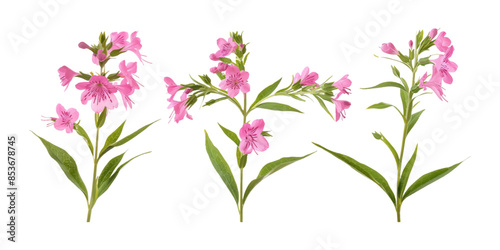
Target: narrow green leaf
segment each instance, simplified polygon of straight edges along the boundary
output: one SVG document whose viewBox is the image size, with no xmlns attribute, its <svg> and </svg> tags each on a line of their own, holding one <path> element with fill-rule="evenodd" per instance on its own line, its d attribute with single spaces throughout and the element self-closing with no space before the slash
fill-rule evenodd
<svg viewBox="0 0 500 250">
<path fill-rule="evenodd" d="M 404 109 L 404 114 L 408 113 L 407 112 L 407 111 L 404 107 L 407 107 L 408 105 L 408 93 L 402 90 L 400 92 L 400 96 L 402 101 L 402 105 Z"/>
<path fill-rule="evenodd" d="M 416 159 L 417 154 L 418 144 L 415 149 L 413 154 L 403 170 L 399 184 L 398 189 L 398 197 L 403 197 L 403 194 L 406 188 L 407 183 L 414 164 Z"/>
<path fill-rule="evenodd" d="M 239 147 L 236 148 L 237 152 L 237 156 L 238 164 L 239 168 L 244 168 L 246 165 L 247 161 L 247 157 L 248 155 L 241 153 L 241 150 L 240 152 Z"/>
<path fill-rule="evenodd" d="M 360 88 L 363 89 L 373 89 L 378 88 L 391 87 L 395 87 L 399 88 L 404 91 L 407 91 L 405 87 L 401 84 L 396 82 L 388 81 L 387 82 L 383 82 L 377 85 L 371 87 L 365 88 Z"/>
<path fill-rule="evenodd" d="M 230 58 L 224 57 L 219 57 L 219 60 L 224 63 L 229 64 L 233 64 L 232 60 Z"/>
<path fill-rule="evenodd" d="M 101 157 L 107 152 L 113 148 L 116 147 L 120 146 L 126 143 L 141 133 L 150 126 L 160 120 L 156 120 L 156 121 L 142 127 L 136 131 L 120 140 L 115 142 L 111 144 L 106 148 L 103 148 L 98 156 Z"/>
<path fill-rule="evenodd" d="M 397 164 L 398 161 L 399 163 L 399 157 L 395 149 L 385 136 L 382 136 L 384 135 L 380 133 L 381 139 L 387 147 L 388 147 L 392 154 Z"/>
<path fill-rule="evenodd" d="M 92 155 L 94 155 L 94 148 L 92 142 L 89 137 L 86 131 L 80 125 L 75 123 L 74 126 L 74 128 L 79 135 L 82 136 L 82 137 L 87 144 L 89 149 L 90 150 Z"/>
<path fill-rule="evenodd" d="M 249 109 L 251 109 L 256 106 L 259 102 L 273 93 L 278 86 L 281 80 L 282 80 L 280 77 L 280 79 L 263 89 L 258 95 L 253 103 L 250 107 Z"/>
<path fill-rule="evenodd" d="M 78 188 L 82 191 L 88 201 L 88 193 L 85 185 L 81 178 L 75 161 L 66 151 L 61 148 L 54 145 L 43 138 L 32 132 L 36 136 L 40 139 L 49 154 L 59 165 L 65 174 L 68 179 Z"/>
<path fill-rule="evenodd" d="M 386 180 L 383 176 L 376 171 L 369 167 L 363 164 L 358 162 L 352 158 L 348 156 L 338 153 L 329 150 L 318 144 L 314 143 L 313 144 L 321 148 L 329 153 L 333 155 L 347 164 L 352 168 L 374 182 L 384 190 L 394 204 L 395 204 L 395 197 L 393 192 Z"/>
<path fill-rule="evenodd" d="M 320 105 L 330 117 L 334 120 L 335 120 L 335 119 L 326 106 L 324 102 L 321 98 L 316 95 L 312 95 L 316 98 Z"/>
<path fill-rule="evenodd" d="M 98 186 L 99 188 L 107 181 L 114 171 L 118 165 L 121 161 L 125 153 L 123 153 L 113 158 L 106 164 L 98 178 Z"/>
<path fill-rule="evenodd" d="M 124 121 L 119 127 L 108 136 L 103 147 L 102 147 L 100 155 L 102 156 L 103 153 L 102 152 L 106 151 L 107 153 L 107 150 L 106 150 L 109 146 L 117 141 L 121 134 L 126 121 Z"/>
<path fill-rule="evenodd" d="M 205 130 L 205 136 L 206 150 L 212 164 L 227 187 L 231 193 L 237 204 L 238 202 L 238 189 L 234 178 L 230 168 L 218 149 L 214 146 L 208 135 Z"/>
<path fill-rule="evenodd" d="M 408 128 L 407 133 L 409 133 L 416 123 L 424 110 L 422 110 L 420 111 L 415 113 L 411 115 L 411 116 L 410 120 L 408 124 Z"/>
<path fill-rule="evenodd" d="M 383 109 L 393 106 L 393 105 L 382 102 L 376 104 L 374 104 L 368 107 L 367 109 Z"/>
<path fill-rule="evenodd" d="M 269 110 L 284 111 L 290 111 L 295 112 L 302 113 L 301 111 L 294 108 L 288 105 L 279 103 L 271 102 L 265 102 L 267 103 L 262 103 L 256 106 L 256 108 L 269 109 Z"/>
<path fill-rule="evenodd" d="M 123 167 L 133 160 L 138 157 L 152 152 L 150 151 L 143 153 L 136 156 L 130 159 L 118 167 L 114 173 L 106 180 L 98 190 L 98 193 L 97 198 L 99 198 L 103 193 L 107 191 L 110 186 L 114 181 L 119 173 Z"/>
<path fill-rule="evenodd" d="M 400 73 L 398 69 L 394 66 L 391 66 L 393 74 L 397 77 L 400 78 Z"/>
<path fill-rule="evenodd" d="M 218 124 L 226 136 L 233 141 L 236 145 L 237 146 L 239 146 L 240 142 L 240 140 L 236 134 L 237 133 L 235 133 L 219 124 Z"/>
<path fill-rule="evenodd" d="M 461 162 L 456 164 L 450 167 L 436 170 L 423 175 L 412 184 L 405 193 L 403 197 L 403 200 L 430 184 L 436 181 L 450 173 L 452 171 L 462 163 L 463 161 Z"/>
<path fill-rule="evenodd" d="M 107 107 L 105 107 L 103 111 L 99 114 L 96 124 L 97 129 L 98 128 L 100 128 L 104 125 L 107 115 Z"/>
<path fill-rule="evenodd" d="M 258 183 L 259 183 L 264 179 L 281 169 L 297 161 L 305 158 L 314 153 L 314 152 L 301 157 L 285 157 L 267 164 L 262 168 L 257 177 L 257 178 L 250 182 L 245 191 L 242 203 L 244 204 L 248 196 Z"/>
<path fill-rule="evenodd" d="M 206 102 L 203 106 L 203 107 L 208 106 L 210 106 L 218 102 L 228 99 L 228 97 L 220 97 L 222 98 L 212 99 Z"/>
</svg>

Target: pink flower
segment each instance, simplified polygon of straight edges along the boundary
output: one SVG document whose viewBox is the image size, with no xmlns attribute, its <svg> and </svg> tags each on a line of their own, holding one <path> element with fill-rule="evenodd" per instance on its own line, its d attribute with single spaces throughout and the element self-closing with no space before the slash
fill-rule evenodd
<svg viewBox="0 0 500 250">
<path fill-rule="evenodd" d="M 302 74 L 296 73 L 294 79 L 294 83 L 297 83 L 301 79 L 300 84 L 305 86 L 312 85 L 318 86 L 318 83 L 317 85 L 316 81 L 319 77 L 317 73 L 315 72 L 309 73 L 309 67 L 305 67 L 303 71 L 302 70 Z"/>
<path fill-rule="evenodd" d="M 410 49 L 414 48 L 413 47 L 413 41 L 411 40 L 410 39 L 409 44 Z"/>
<path fill-rule="evenodd" d="M 118 107 L 118 102 L 116 97 L 114 93 L 117 93 L 117 88 L 113 84 L 109 83 L 108 79 L 104 76 L 99 76 L 95 75 L 90 78 L 89 82 L 81 82 L 76 85 L 76 88 L 80 90 L 84 90 L 81 96 L 81 100 L 82 104 L 87 104 L 88 100 L 92 100 L 92 104 L 91 107 L 94 112 L 99 113 L 103 111 L 104 107 L 107 107 L 108 111 L 117 107 Z"/>
<path fill-rule="evenodd" d="M 131 108 L 132 108 L 132 104 L 135 103 L 130 99 L 130 95 L 131 95 L 134 93 L 135 89 L 129 84 L 127 84 L 127 80 L 125 79 L 123 79 L 119 85 L 114 85 L 117 89 L 120 94 L 121 94 L 122 100 L 126 109 L 127 109 L 127 106 Z"/>
<path fill-rule="evenodd" d="M 246 93 L 250 91 L 250 86 L 247 81 L 249 77 L 249 73 L 245 71 L 240 71 L 238 67 L 233 65 L 229 65 L 227 69 L 226 74 L 226 79 L 222 80 L 219 86 L 222 90 L 227 90 L 229 97 L 234 97 L 239 93 L 240 89 L 242 93 Z"/>
<path fill-rule="evenodd" d="M 110 50 L 111 51 L 119 49 L 125 47 L 129 43 L 127 40 L 129 36 L 127 32 L 123 32 L 117 33 L 118 32 L 114 32 L 110 34 L 110 39 L 113 45 L 112 46 Z"/>
<path fill-rule="evenodd" d="M 429 36 L 431 40 L 434 39 L 434 38 L 437 34 L 438 30 L 435 28 L 434 28 L 429 32 L 428 36 Z"/>
<path fill-rule="evenodd" d="M 66 86 L 66 90 L 69 86 L 69 84 L 74 77 L 80 74 L 71 70 L 71 69 L 66 66 L 63 66 L 58 69 L 58 70 L 60 81 L 61 79 L 62 86 Z"/>
<path fill-rule="evenodd" d="M 84 49 L 88 49 L 91 47 L 89 45 L 84 42 L 80 42 L 78 45 L 79 48 Z"/>
<path fill-rule="evenodd" d="M 348 101 L 342 100 L 338 100 L 338 99 L 341 94 L 340 92 L 335 98 L 332 98 L 332 100 L 335 105 L 336 121 L 339 121 L 340 118 L 345 118 L 345 110 L 349 108 L 351 105 L 352 104 Z"/>
<path fill-rule="evenodd" d="M 73 127 L 74 123 L 78 120 L 79 116 L 79 114 L 77 110 L 73 108 L 69 108 L 67 111 L 61 104 L 57 104 L 56 111 L 59 117 L 55 120 L 54 127 L 58 130 L 63 131 L 61 130 L 66 130 L 67 133 L 72 133 L 73 131 Z"/>
<path fill-rule="evenodd" d="M 213 53 L 211 54 L 210 54 L 209 58 L 214 61 L 219 61 L 219 57 L 215 54 Z"/>
<path fill-rule="evenodd" d="M 124 59 L 119 65 L 119 69 L 120 71 L 119 76 L 125 79 L 127 83 L 131 85 L 132 89 L 132 93 L 133 93 L 135 89 L 139 89 L 139 85 L 138 82 L 134 79 L 134 75 L 137 71 L 137 64 L 136 62 L 132 62 L 126 63 Z"/>
<path fill-rule="evenodd" d="M 440 55 L 437 59 L 431 60 L 435 64 L 434 66 L 437 70 L 445 83 L 451 84 L 453 81 L 453 79 L 450 73 L 451 72 L 455 72 L 458 68 L 457 64 L 449 60 L 449 59 L 452 55 L 454 51 L 454 46 L 450 46 L 452 47 L 449 47 L 444 55 Z"/>
<path fill-rule="evenodd" d="M 262 134 L 265 124 L 263 119 L 258 119 L 253 121 L 251 125 L 249 123 L 245 123 L 240 130 L 239 133 L 241 140 L 239 147 L 239 150 L 244 154 L 249 154 L 253 151 L 258 152 L 256 151 L 263 152 L 269 148 L 269 143 Z"/>
<path fill-rule="evenodd" d="M 210 71 L 213 73 L 218 73 L 223 72 L 227 69 L 228 65 L 228 64 L 221 62 L 220 61 L 217 67 L 214 67 L 210 68 Z"/>
<path fill-rule="evenodd" d="M 336 87 L 340 92 L 339 94 L 350 94 L 350 89 L 347 87 L 350 87 L 352 83 L 353 82 L 349 79 L 348 78 L 349 75 L 347 74 L 344 76 L 339 80 L 333 83 L 332 86 Z"/>
<path fill-rule="evenodd" d="M 442 85 L 442 79 L 436 67 L 433 67 L 433 72 L 431 78 L 428 82 L 423 82 L 426 80 L 427 76 L 427 72 L 424 74 L 420 80 L 419 87 L 424 89 L 425 91 L 428 87 L 429 88 L 434 91 L 434 92 L 438 97 L 441 100 L 445 100 Z"/>
<path fill-rule="evenodd" d="M 147 56 L 141 54 L 139 50 L 142 48 L 141 41 L 141 39 L 137 37 L 137 30 L 130 35 L 130 43 L 129 43 L 125 46 L 124 50 L 133 52 L 139 59 L 143 64 L 143 61 L 150 63 L 142 58 Z"/>
<path fill-rule="evenodd" d="M 167 100 L 171 103 L 176 94 L 182 87 L 181 85 L 177 85 L 171 78 L 167 77 L 165 77 L 164 80 L 167 85 L 167 92 L 171 95 L 169 99 Z"/>
<path fill-rule="evenodd" d="M 92 62 L 97 65 L 99 65 L 99 62 L 101 62 L 105 60 L 106 58 L 106 54 L 104 54 L 102 50 L 98 50 L 98 53 L 97 54 L 93 54 L 92 57 Z"/>
<path fill-rule="evenodd" d="M 168 105 L 168 109 L 173 108 L 173 111 L 170 117 L 175 114 L 175 115 L 174 119 L 176 123 L 178 123 L 186 117 L 191 120 L 192 120 L 192 116 L 187 113 L 187 108 L 186 103 L 188 99 L 187 95 L 193 90 L 191 89 L 186 89 L 183 93 L 181 97 L 180 101 L 178 101 L 172 100 L 169 106 Z"/>
<path fill-rule="evenodd" d="M 225 39 L 221 38 L 220 37 L 217 41 L 217 44 L 219 48 L 219 51 L 216 52 L 217 57 L 225 57 L 231 54 L 238 46 L 238 45 L 235 41 L 234 43 L 231 37 L 226 41 Z"/>
<path fill-rule="evenodd" d="M 381 50 L 385 53 L 394 55 L 398 55 L 399 53 L 399 52 L 392 43 L 383 43 L 381 47 Z"/>
<path fill-rule="evenodd" d="M 438 49 L 442 52 L 446 52 L 448 48 L 451 44 L 451 40 L 449 38 L 445 37 L 446 33 L 444 31 L 440 33 L 434 42 L 434 43 Z"/>
</svg>

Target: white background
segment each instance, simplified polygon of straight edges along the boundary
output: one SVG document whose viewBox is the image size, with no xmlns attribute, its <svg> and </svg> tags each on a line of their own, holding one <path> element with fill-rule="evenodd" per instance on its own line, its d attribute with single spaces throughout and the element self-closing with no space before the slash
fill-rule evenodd
<svg viewBox="0 0 500 250">
<path fill-rule="evenodd" d="M 1 226 L 0 249 L 115 249 L 385 249 L 499 249 L 500 218 L 498 151 L 498 114 L 500 77 L 498 71 L 498 9 L 493 1 L 460 2 L 456 1 L 260 1 L 236 0 L 160 1 L 74 1 L 6 1 L 1 8 L 2 52 L 1 130 L 4 137 L 12 132 L 18 135 L 19 173 L 18 243 L 8 243 Z M 452 173 L 409 198 L 402 206 L 402 223 L 397 223 L 394 208 L 384 192 L 373 183 L 324 151 L 289 166 L 259 184 L 250 196 L 245 207 L 245 222 L 240 224 L 234 200 L 217 176 L 205 152 L 203 130 L 207 130 L 228 161 L 233 162 L 233 145 L 219 130 L 217 121 L 236 132 L 240 127 L 241 118 L 235 108 L 226 103 L 200 109 L 198 104 L 191 111 L 194 121 L 170 122 L 163 77 L 170 76 L 178 83 L 189 83 L 189 75 L 207 74 L 214 63 L 207 56 L 217 50 L 216 38 L 227 38 L 230 31 L 243 31 L 250 53 L 247 65 L 252 91 L 248 94 L 251 100 L 263 88 L 283 76 L 283 86 L 291 81 L 291 76 L 306 66 L 319 73 L 321 81 L 333 74 L 334 81 L 348 73 L 353 82 L 350 108 L 344 121 L 334 123 L 315 102 L 299 103 L 290 99 L 283 100 L 306 113 L 301 115 L 278 113 L 262 110 L 252 113 L 250 119 L 265 118 L 267 129 L 273 129 L 269 150 L 256 156 L 252 155 L 245 170 L 245 186 L 253 179 L 264 164 L 285 156 L 300 156 L 316 150 L 311 141 L 351 156 L 381 172 L 395 189 L 395 167 L 391 155 L 382 143 L 373 139 L 371 132 L 380 131 L 399 148 L 403 123 L 393 110 L 366 110 L 367 106 L 382 101 L 399 104 L 397 90 L 359 90 L 392 79 L 389 61 L 375 58 L 381 43 L 392 42 L 403 51 L 419 29 L 429 30 L 435 27 L 446 31 L 456 49 L 452 58 L 459 66 L 452 85 L 445 85 L 448 102 L 439 101 L 434 94 L 423 97 L 419 107 L 427 109 L 408 138 L 406 160 L 416 143 L 420 144 L 419 158 L 409 182 L 425 173 L 470 158 Z M 88 52 L 77 47 L 78 42 L 96 43 L 100 31 L 137 31 L 143 45 L 142 51 L 153 64 L 140 65 L 138 75 L 145 86 L 133 98 L 136 104 L 130 113 L 121 107 L 110 114 L 104 133 L 108 133 L 127 117 L 124 135 L 153 120 L 162 119 L 127 145 L 109 152 L 110 157 L 128 150 L 126 157 L 149 150 L 154 152 L 134 161 L 123 170 L 109 190 L 95 205 L 91 223 L 86 223 L 86 204 L 81 192 L 68 181 L 31 130 L 68 150 L 79 164 L 80 173 L 89 188 L 92 174 L 91 162 L 85 145 L 77 134 L 67 134 L 45 126 L 39 116 L 54 116 L 56 103 L 78 108 L 83 125 L 93 137 L 91 108 L 81 104 L 74 80 L 66 93 L 60 85 L 57 70 L 62 65 L 81 71 L 96 70 Z M 1 224 L 7 221 L 6 196 L 1 195 Z M 6 170 L 1 170 L 0 187 L 6 187 Z M 341 49 L 347 45 L 356 49 L 349 57 Z M 180 208 L 196 209 L 196 214 L 182 215 Z M 14 36 L 23 37 L 22 43 L 15 45 L 9 40 Z M 36 30 L 23 34 L 26 23 L 34 25 Z M 121 59 L 136 60 L 135 54 L 127 53 Z M 53 3 L 48 11 L 43 3 Z"/>
</svg>

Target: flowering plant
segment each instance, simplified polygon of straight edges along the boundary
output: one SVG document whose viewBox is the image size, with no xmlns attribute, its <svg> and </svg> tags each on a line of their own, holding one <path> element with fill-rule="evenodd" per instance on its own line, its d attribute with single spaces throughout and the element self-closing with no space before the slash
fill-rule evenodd
<svg viewBox="0 0 500 250">
<path fill-rule="evenodd" d="M 424 110 L 414 112 L 414 108 L 420 103 L 417 98 L 431 92 L 424 92 L 428 88 L 432 90 L 440 100 L 446 100 L 443 90 L 442 83 L 452 84 L 453 80 L 451 74 L 457 70 L 458 65 L 449 60 L 454 51 L 454 47 L 444 31 L 437 35 L 438 29 L 433 29 L 425 37 L 423 31 L 419 31 L 416 36 L 415 43 L 410 39 L 409 44 L 409 54 L 405 55 L 391 43 L 382 44 L 381 49 L 384 53 L 397 56 L 397 60 L 393 57 L 383 57 L 402 64 L 409 69 L 412 75 L 411 85 L 402 77 L 397 67 L 392 66 L 392 71 L 399 82 L 387 81 L 366 89 L 371 89 L 391 87 L 399 89 L 402 104 L 401 108 L 382 102 L 372 105 L 367 109 L 384 109 L 392 107 L 398 112 L 402 119 L 404 124 L 401 149 L 398 153 L 386 137 L 380 132 L 373 132 L 375 139 L 380 140 L 388 147 L 392 154 L 396 163 L 397 172 L 396 195 L 392 190 L 385 178 L 375 170 L 357 161 L 350 157 L 327 149 L 322 146 L 315 144 L 346 163 L 355 170 L 372 180 L 386 192 L 395 207 L 397 215 L 397 221 L 400 222 L 400 214 L 402 202 L 408 197 L 454 170 L 461 162 L 446 168 L 439 169 L 423 175 L 407 188 L 407 183 L 417 156 L 417 145 L 410 159 L 403 168 L 403 160 L 406 138 L 419 119 Z M 420 55 L 435 46 L 442 54 L 431 61 L 430 56 L 422 57 Z M 426 71 L 419 80 L 417 76 L 418 68 L 422 68 L 430 64 L 432 65 L 432 73 L 430 76 Z"/>
<path fill-rule="evenodd" d="M 125 153 L 119 155 L 111 159 L 102 170 L 99 176 L 97 176 L 97 166 L 103 156 L 112 149 L 123 145 L 148 128 L 153 122 L 120 139 L 121 134 L 124 127 L 125 121 L 106 138 L 103 146 L 99 149 L 99 132 L 105 123 L 110 111 L 119 106 L 116 94 L 120 94 L 125 108 L 132 108 L 133 101 L 130 97 L 135 91 L 140 89 L 140 83 L 134 78 L 137 70 L 137 62 L 128 62 L 124 60 L 119 63 L 119 71 L 111 73 L 105 68 L 109 61 L 126 52 L 130 51 L 137 55 L 140 61 L 144 61 L 143 56 L 139 51 L 142 47 L 140 38 L 136 36 L 137 32 L 132 33 L 128 41 L 129 34 L 125 32 L 114 32 L 108 37 L 103 33 L 99 34 L 99 44 L 90 46 L 83 42 L 78 45 L 81 49 L 87 49 L 92 52 L 92 62 L 100 67 L 100 71 L 88 73 L 76 72 L 64 65 L 58 70 L 62 85 L 67 89 L 74 76 L 86 80 L 75 85 L 78 90 L 83 90 L 81 97 L 82 104 L 86 104 L 90 101 L 94 117 L 96 129 L 95 145 L 86 131 L 80 124 L 78 111 L 73 108 L 65 109 L 62 104 L 57 105 L 56 110 L 58 117 L 46 117 L 42 120 L 51 122 L 46 126 L 54 125 L 57 130 L 65 130 L 67 134 L 76 131 L 86 143 L 91 153 L 94 167 L 90 197 L 85 184 L 81 179 L 76 162 L 66 151 L 35 134 L 41 141 L 50 155 L 59 165 L 69 180 L 79 188 L 86 198 L 88 208 L 87 223 L 91 218 L 91 212 L 98 198 L 106 192 L 124 166 L 137 157 L 150 152 L 140 154 L 119 165 Z"/>
<path fill-rule="evenodd" d="M 219 50 L 208 57 L 219 64 L 209 70 L 220 79 L 218 87 L 212 83 L 211 77 L 204 75 L 200 75 L 201 82 L 191 77 L 193 83 L 178 85 L 170 78 L 164 77 L 170 96 L 168 100 L 170 103 L 169 108 L 173 108 L 172 116 L 177 123 L 186 117 L 192 119 L 191 115 L 187 112 L 198 100 L 210 95 L 215 95 L 219 97 L 205 102 L 204 106 L 209 106 L 224 101 L 229 101 L 241 112 L 243 124 L 238 134 L 219 124 L 223 132 L 236 145 L 236 161 L 240 171 L 240 184 L 238 188 L 232 172 L 224 157 L 213 143 L 205 130 L 205 139 L 206 149 L 211 162 L 232 195 L 237 205 L 241 223 L 243 219 L 243 207 L 251 191 L 265 178 L 290 164 L 309 156 L 310 154 L 300 157 L 285 157 L 267 164 L 263 167 L 257 177 L 249 183 L 245 190 L 243 186 L 243 171 L 247 163 L 247 159 L 249 154 L 266 151 L 270 146 L 266 138 L 270 136 L 270 131 L 265 131 L 265 121 L 261 119 L 255 119 L 251 122 L 248 118 L 252 111 L 259 109 L 264 109 L 277 111 L 302 112 L 295 108 L 282 103 L 267 101 L 271 98 L 279 96 L 285 96 L 304 101 L 303 97 L 313 96 L 322 107 L 335 121 L 345 117 L 345 109 L 350 108 L 350 102 L 338 98 L 344 94 L 349 94 L 351 82 L 346 76 L 335 82 L 328 82 L 329 78 L 321 84 L 316 83 L 319 77 L 317 73 L 309 71 L 307 66 L 301 74 L 297 73 L 292 79 L 290 85 L 282 89 L 275 91 L 280 83 L 280 79 L 263 89 L 252 103 L 248 105 L 247 95 L 254 86 L 249 79 L 250 73 L 246 71 L 245 66 L 249 54 L 247 50 L 248 44 L 244 44 L 242 34 L 237 33 L 231 33 L 227 40 L 222 38 L 216 40 Z M 325 102 L 333 103 L 335 107 L 335 119 L 326 106 Z M 174 100 L 175 96 L 178 91 L 183 91 L 179 101 Z M 332 94 L 335 89 L 339 91 L 337 95 Z M 236 56 L 234 60 L 228 57 L 232 55 Z"/>
</svg>

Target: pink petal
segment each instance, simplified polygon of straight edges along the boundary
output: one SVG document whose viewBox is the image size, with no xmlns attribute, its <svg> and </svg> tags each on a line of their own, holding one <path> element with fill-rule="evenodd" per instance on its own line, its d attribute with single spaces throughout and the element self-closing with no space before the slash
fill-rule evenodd
<svg viewBox="0 0 500 250">
<path fill-rule="evenodd" d="M 265 124 L 264 120 L 262 119 L 257 119 L 253 121 L 251 126 L 254 128 L 255 128 L 255 133 L 260 134 L 261 134 L 264 128 Z"/>
<path fill-rule="evenodd" d="M 236 88 L 228 88 L 227 93 L 228 91 L 228 95 L 232 98 L 238 95 L 240 91 L 240 89 Z"/>
<path fill-rule="evenodd" d="M 250 90 L 250 84 L 248 82 L 244 82 L 240 87 L 241 92 L 244 93 L 248 93 Z"/>
<path fill-rule="evenodd" d="M 241 71 L 240 74 L 240 75 L 242 79 L 242 80 L 246 82 L 247 81 L 249 77 L 249 73 L 245 71 Z"/>
<path fill-rule="evenodd" d="M 256 136 L 255 141 L 255 145 L 254 150 L 262 152 L 268 149 L 269 148 L 269 144 L 265 137 L 259 134 L 259 135 Z"/>
</svg>

